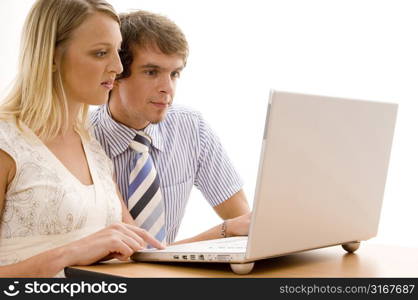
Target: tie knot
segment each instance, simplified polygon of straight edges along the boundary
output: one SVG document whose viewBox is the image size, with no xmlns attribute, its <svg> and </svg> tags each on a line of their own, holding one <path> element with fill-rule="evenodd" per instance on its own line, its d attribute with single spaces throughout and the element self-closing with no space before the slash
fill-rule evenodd
<svg viewBox="0 0 418 300">
<path fill-rule="evenodd" d="M 151 139 L 143 132 L 138 132 L 134 138 L 131 142 L 129 146 L 134 150 L 140 153 L 148 152 L 151 145 Z"/>
</svg>

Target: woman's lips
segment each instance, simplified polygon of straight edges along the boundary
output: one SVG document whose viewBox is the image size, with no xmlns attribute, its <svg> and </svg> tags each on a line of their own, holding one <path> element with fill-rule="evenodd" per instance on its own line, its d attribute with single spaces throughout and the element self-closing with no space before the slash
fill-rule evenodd
<svg viewBox="0 0 418 300">
<path fill-rule="evenodd" d="M 113 87 L 113 81 L 104 81 L 106 82 L 102 82 L 101 85 L 107 89 L 111 90 Z"/>
</svg>

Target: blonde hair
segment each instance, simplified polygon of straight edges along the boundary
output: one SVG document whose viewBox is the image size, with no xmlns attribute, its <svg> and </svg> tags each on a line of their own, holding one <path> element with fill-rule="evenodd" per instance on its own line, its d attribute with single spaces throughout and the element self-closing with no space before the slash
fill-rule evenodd
<svg viewBox="0 0 418 300">
<path fill-rule="evenodd" d="M 107 14 L 120 24 L 119 19 L 112 6 L 103 0 L 37 0 L 31 9 L 27 17 L 23 28 L 18 70 L 17 76 L 11 90 L 0 106 L 0 119 L 15 119 L 17 123 L 22 122 L 41 138 L 47 140 L 55 137 L 68 127 L 68 106 L 60 72 L 54 66 L 54 55 L 58 46 L 64 46 L 71 37 L 72 32 L 90 15 L 95 12 L 101 12 Z M 88 105 L 84 104 L 78 115 L 75 127 L 77 131 L 86 136 L 87 130 Z"/>
</svg>

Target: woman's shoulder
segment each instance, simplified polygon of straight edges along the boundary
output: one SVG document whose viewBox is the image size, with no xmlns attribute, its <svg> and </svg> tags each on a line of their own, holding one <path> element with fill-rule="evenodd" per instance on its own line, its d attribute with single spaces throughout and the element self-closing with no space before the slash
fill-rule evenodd
<svg viewBox="0 0 418 300">
<path fill-rule="evenodd" d="M 7 141 L 13 141 L 18 133 L 18 125 L 16 121 L 17 120 L 9 119 L 0 119 L 0 140 Z"/>
<path fill-rule="evenodd" d="M 101 156 L 104 154 L 106 156 L 102 147 L 98 140 L 95 137 L 94 132 L 93 134 L 93 129 L 89 129 L 88 132 L 88 143 L 91 150 L 95 153 Z"/>
<path fill-rule="evenodd" d="M 16 137 L 17 131 L 17 126 L 15 121 L 6 119 L 0 119 L 0 164 L 7 172 L 8 174 L 10 170 L 13 170 L 15 162 L 17 161 L 19 156 L 19 152 L 16 146 L 18 142 Z"/>
<path fill-rule="evenodd" d="M 32 149 L 34 145 L 32 137 L 25 131 L 25 126 L 24 124 L 12 119 L 0 119 L 0 149 L 6 152 L 10 155 L 15 158 L 18 156 L 24 155 L 24 153 L 28 153 L 29 156 L 33 154 L 31 149 Z"/>
<path fill-rule="evenodd" d="M 96 162 L 97 166 L 103 170 L 100 171 L 103 171 L 107 173 L 113 173 L 113 164 L 111 160 L 107 155 L 101 144 L 97 140 L 94 135 L 90 132 L 88 141 L 89 149 L 93 156 L 93 158 Z"/>
<path fill-rule="evenodd" d="M 0 130 L 2 130 L 7 127 L 17 127 L 17 123 L 16 119 L 6 118 L 0 118 Z"/>
</svg>

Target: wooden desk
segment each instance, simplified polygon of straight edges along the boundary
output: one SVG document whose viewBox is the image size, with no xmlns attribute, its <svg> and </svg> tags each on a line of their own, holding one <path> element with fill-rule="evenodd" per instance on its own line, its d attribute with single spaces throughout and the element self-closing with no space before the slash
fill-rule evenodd
<svg viewBox="0 0 418 300">
<path fill-rule="evenodd" d="M 355 254 L 348 254 L 339 246 L 314 250 L 256 262 L 253 271 L 247 275 L 236 275 L 230 269 L 229 264 L 206 263 L 145 263 L 112 261 L 90 266 L 72 267 L 66 268 L 66 276 L 71 277 L 105 277 L 109 276 L 153 278 L 194 277 L 295 277 L 418 277 L 418 249 L 392 246 L 381 246 L 369 244 L 364 241 Z"/>
</svg>

